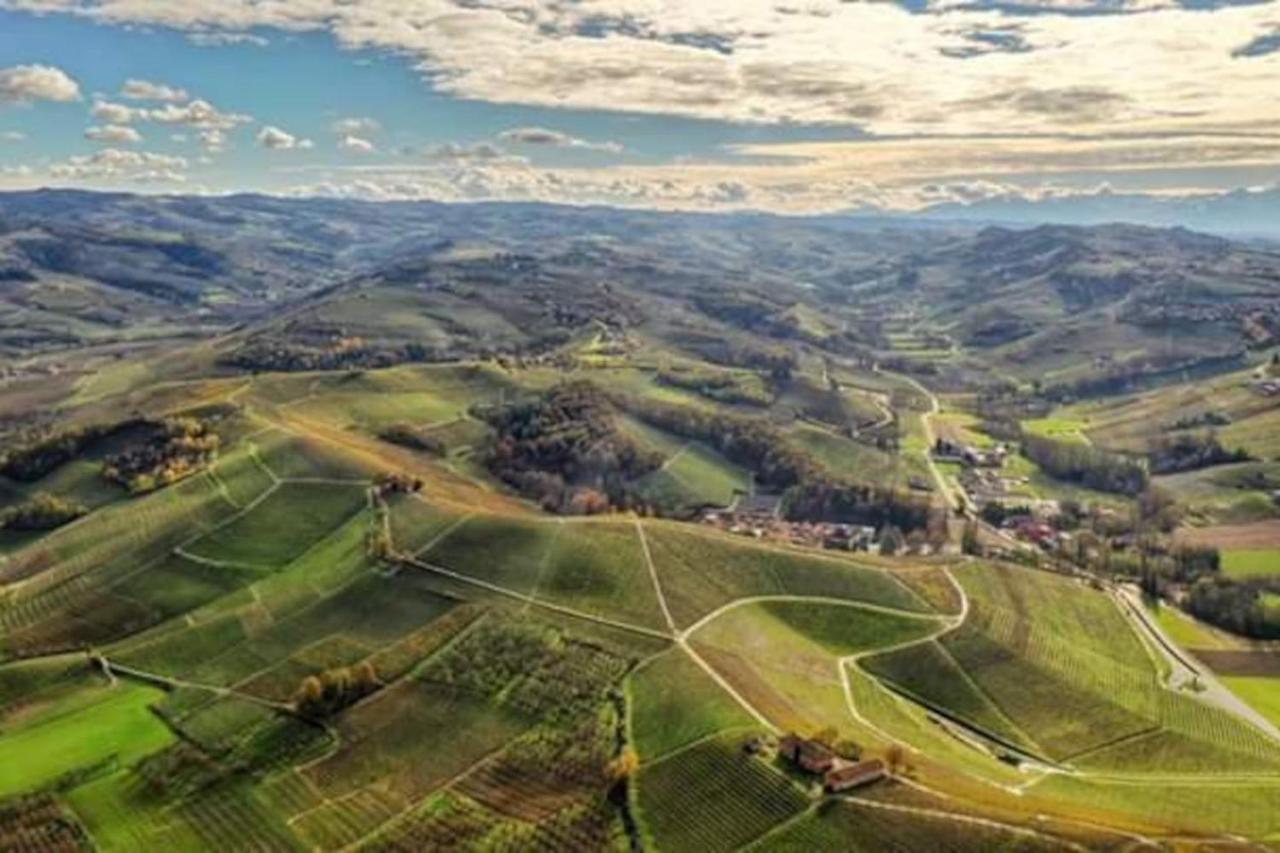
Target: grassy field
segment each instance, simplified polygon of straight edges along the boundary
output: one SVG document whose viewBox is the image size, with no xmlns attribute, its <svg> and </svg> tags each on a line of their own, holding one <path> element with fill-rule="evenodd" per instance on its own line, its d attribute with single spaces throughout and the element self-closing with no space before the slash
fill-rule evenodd
<svg viewBox="0 0 1280 853">
<path fill-rule="evenodd" d="M 845 801 L 825 801 L 812 813 L 778 833 L 771 835 L 752 849 L 777 853 L 836 849 L 869 853 L 885 850 L 945 850 L 954 853 L 983 853 L 995 850 L 1054 851 L 1063 849 L 1063 842 L 1051 836 L 1039 837 L 1015 828 L 965 822 L 947 816 L 944 809 L 940 815 L 905 812 L 877 806 L 877 801 L 853 798 Z"/>
<path fill-rule="evenodd" d="M 1225 575 L 1238 578 L 1255 577 L 1280 574 L 1280 547 L 1271 549 L 1241 550 L 1229 549 L 1222 552 L 1222 570 Z"/>
<path fill-rule="evenodd" d="M 445 505 L 432 503 L 416 496 L 396 494 L 389 497 L 388 504 L 392 539 L 397 549 L 415 553 L 430 544 L 451 527 L 465 517 Z"/>
<path fill-rule="evenodd" d="M 628 682 L 632 740 L 642 762 L 652 761 L 696 740 L 725 730 L 758 726 L 756 721 L 680 649 L 672 649 L 649 662 L 631 675 Z"/>
<path fill-rule="evenodd" d="M 811 454 L 834 474 L 859 482 L 902 486 L 914 475 L 928 477 L 922 465 L 917 462 L 918 456 L 896 455 L 834 433 L 823 428 L 800 422 L 791 429 L 792 439 L 803 449 Z"/>
<path fill-rule="evenodd" d="M 689 442 L 677 449 L 667 460 L 662 468 L 646 476 L 639 484 L 640 490 L 651 500 L 661 505 L 680 507 L 709 505 L 726 506 L 733 502 L 736 495 L 749 489 L 749 475 L 745 470 L 731 463 L 718 453 L 696 442 Z"/>
<path fill-rule="evenodd" d="M 587 612 L 657 629 L 666 628 L 635 525 L 629 522 L 569 522 L 554 541 L 539 573 L 536 594 L 539 599 L 554 602 Z"/>
<path fill-rule="evenodd" d="M 1221 680 L 1227 687 L 1274 724 L 1280 727 L 1280 677 L 1221 676 Z"/>
<path fill-rule="evenodd" d="M 91 688 L 70 695 L 15 725 L 7 726 L 0 738 L 0 751 L 6 758 L 0 765 L 0 798 L 36 789 L 66 774 L 110 761 L 124 767 L 173 741 L 173 735 L 146 707 L 164 695 L 153 688 L 121 683 L 114 687 Z"/>
<path fill-rule="evenodd" d="M 940 626 L 932 620 L 869 611 L 843 604 L 756 602 L 732 607 L 698 629 L 690 638 L 696 652 L 736 689 L 757 711 L 780 729 L 807 732 L 832 727 L 843 736 L 866 735 L 850 714 L 842 684 L 839 657 L 926 636 Z"/>
<path fill-rule="evenodd" d="M 297 557 L 361 509 L 366 500 L 364 490 L 358 486 L 327 483 L 284 483 L 247 513 L 189 545 L 186 551 L 204 559 L 271 568 L 283 566 Z"/>
<path fill-rule="evenodd" d="M 894 615 L 858 607 L 798 601 L 770 601 L 744 607 L 757 608 L 813 641 L 834 655 L 842 657 L 877 648 L 897 645 L 921 639 L 940 629 L 937 620 Z"/>
<path fill-rule="evenodd" d="M 720 606 L 742 597 L 783 594 L 845 598 L 922 612 L 931 610 L 928 604 L 885 572 L 857 565 L 849 560 L 770 547 L 761 547 L 723 534 L 661 522 L 644 525 L 652 556 L 673 616 L 679 625 L 686 626 Z"/>
<path fill-rule="evenodd" d="M 1237 644 L 1230 636 L 1199 622 L 1170 605 L 1162 604 L 1148 604 L 1147 608 L 1163 632 L 1176 643 L 1186 649 L 1214 649 L 1235 648 Z"/>
<path fill-rule="evenodd" d="M 1086 434 L 1089 427 L 1088 421 L 1061 417 L 1049 417 L 1021 421 L 1021 427 L 1028 434 L 1064 441 L 1082 443 L 1089 443 Z"/>
<path fill-rule="evenodd" d="M 425 560 L 459 573 L 528 594 L 535 590 L 554 541 L 562 532 L 563 524 L 551 521 L 502 516 L 474 516 L 456 527 L 420 557 Z"/>
<path fill-rule="evenodd" d="M 1267 772 L 1280 768 L 1280 749 L 1233 716 L 1189 697 L 1162 691 L 1154 665 L 1115 605 L 1104 594 L 1059 576 L 1021 569 L 974 566 L 959 575 L 971 599 L 971 614 L 964 626 L 941 639 L 934 648 L 915 646 L 862 661 L 866 669 L 904 692 L 1006 740 L 1053 759 L 1099 770 L 1142 772 L 1224 773 L 1229 770 Z"/>
</svg>

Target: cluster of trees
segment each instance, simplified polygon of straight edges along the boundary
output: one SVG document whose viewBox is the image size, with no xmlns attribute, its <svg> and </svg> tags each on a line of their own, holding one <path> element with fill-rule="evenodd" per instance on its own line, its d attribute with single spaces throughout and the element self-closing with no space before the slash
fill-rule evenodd
<svg viewBox="0 0 1280 853">
<path fill-rule="evenodd" d="M 170 484 L 208 466 L 216 458 L 221 439 L 203 420 L 193 417 L 174 417 L 155 421 L 137 420 L 134 425 L 141 428 L 143 437 L 140 442 L 106 458 L 103 469 L 103 477 L 124 486 L 131 494 L 141 494 Z"/>
<path fill-rule="evenodd" d="M 621 402 L 630 412 L 649 424 L 671 433 L 711 445 L 731 461 L 755 472 L 758 483 L 772 490 L 782 491 L 805 480 L 819 478 L 822 473 L 820 466 L 809 454 L 789 443 L 779 431 L 763 419 L 683 406 L 628 399 Z"/>
<path fill-rule="evenodd" d="M 1151 471 L 1157 474 L 1166 474 L 1194 470 L 1215 465 L 1249 461 L 1251 457 L 1244 449 L 1228 450 L 1221 444 L 1216 432 L 1210 431 L 1204 434 L 1182 433 L 1171 436 L 1160 436 L 1152 441 L 1148 453 Z"/>
<path fill-rule="evenodd" d="M 55 470 L 63 464 L 79 456 L 90 443 L 114 431 L 118 427 L 98 424 L 59 432 L 38 437 L 22 445 L 0 451 L 0 475 L 23 482 L 34 482 Z"/>
<path fill-rule="evenodd" d="M 761 388 L 727 371 L 686 370 L 665 369 L 659 371 L 655 378 L 661 384 L 687 389 L 711 399 L 731 404 L 742 404 L 758 406 L 768 406 L 771 402 L 771 397 Z"/>
<path fill-rule="evenodd" d="M 41 492 L 24 502 L 0 511 L 0 528 L 24 531 L 41 531 L 57 528 L 87 513 L 89 509 L 81 503 L 43 492 Z"/>
<path fill-rule="evenodd" d="M 732 367 L 742 367 L 765 373 L 775 380 L 786 380 L 790 378 L 797 364 L 796 355 L 789 349 L 782 346 L 772 346 L 750 341 L 728 339 L 721 335 L 708 335 L 686 332 L 680 336 L 680 347 L 712 363 Z"/>
<path fill-rule="evenodd" d="M 1138 576 L 1144 593 L 1153 598 L 1168 597 L 1175 587 L 1185 590 L 1182 600 L 1183 607 L 1199 619 L 1234 633 L 1257 639 L 1280 639 L 1280 608 L 1268 607 L 1265 596 L 1280 593 L 1280 578 L 1235 579 L 1222 575 L 1220 552 L 1215 547 L 1182 545 L 1168 547 L 1157 541 L 1140 542 L 1133 552 L 1110 562 L 1111 570 Z"/>
<path fill-rule="evenodd" d="M 405 423 L 398 423 L 386 427 L 379 433 L 379 437 L 385 441 L 403 446 L 412 449 L 443 457 L 447 451 L 446 445 L 423 429 L 414 425 Z"/>
<path fill-rule="evenodd" d="M 1246 351 L 1241 349 L 1227 354 L 1207 356 L 1192 353 L 1182 356 L 1173 353 L 1163 356 L 1144 355 L 1138 360 L 1116 363 L 1104 374 L 1087 377 L 1071 382 L 1051 385 L 1042 390 L 1043 398 L 1055 402 L 1064 402 L 1077 399 L 1120 394 L 1138 387 L 1149 386 L 1167 378 L 1181 377 L 1185 374 L 1225 372 L 1245 365 Z"/>
<path fill-rule="evenodd" d="M 1199 579 L 1190 586 L 1185 603 L 1186 609 L 1200 619 L 1235 633 L 1258 639 L 1280 639 L 1280 610 L 1268 607 L 1264 596 L 1280 594 L 1280 580 L 1273 578 L 1246 580 L 1237 580 L 1216 576 L 1207 576 Z"/>
<path fill-rule="evenodd" d="M 608 396 L 589 382 L 577 381 L 556 386 L 538 399 L 479 413 L 498 432 L 487 463 L 495 475 L 554 512 L 591 513 L 615 508 L 639 508 L 643 502 L 635 492 L 633 482 L 662 466 L 662 455 L 639 445 L 616 426 L 616 411 Z"/>
<path fill-rule="evenodd" d="M 1128 495 L 1139 495 L 1147 486 L 1149 477 L 1146 468 L 1139 462 L 1128 457 L 1103 451 L 1088 445 L 1061 441 L 1038 436 L 1025 436 L 1022 443 L 1022 454 L 1053 477 L 1070 482 L 1074 482 L 1099 491 Z"/>
<path fill-rule="evenodd" d="M 318 675 L 308 676 L 302 680 L 292 698 L 295 709 L 304 716 L 318 719 L 330 716 L 347 707 L 377 689 L 381 685 L 375 669 L 367 660 L 353 667 L 345 667 L 323 671 Z"/>
<path fill-rule="evenodd" d="M 759 484 L 773 491 L 784 492 L 784 512 L 788 518 L 864 524 L 879 527 L 891 525 L 907 531 L 925 527 L 931 523 L 930 503 L 927 499 L 889 488 L 850 482 L 834 477 L 817 461 L 764 419 L 647 401 L 627 400 L 623 403 L 637 417 L 663 430 L 711 445 L 731 461 L 753 471 Z"/>
<path fill-rule="evenodd" d="M 494 348 L 473 345 L 461 336 L 448 346 L 428 346 L 414 342 L 402 344 L 336 340 L 331 344 L 311 344 L 267 338 L 250 341 L 222 359 L 221 363 L 244 370 L 292 372 L 327 370 L 376 369 L 411 363 L 434 363 L 473 358 L 488 358 L 534 356 L 564 345 L 572 339 L 572 332 L 554 327 L 517 346 Z"/>
<path fill-rule="evenodd" d="M 880 539 L 882 553 L 896 553 L 909 545 L 902 531 L 928 530 L 934 533 L 945 530 L 945 511 L 934 509 L 928 498 L 886 487 L 849 483 L 823 476 L 804 480 L 785 492 L 783 507 L 787 518 L 842 523 L 855 523 L 885 529 Z M 945 531 L 940 538 L 945 539 Z"/>
<path fill-rule="evenodd" d="M 384 368 L 404 363 L 445 361 L 462 357 L 467 353 L 446 349 L 427 347 L 417 343 L 377 346 L 368 344 L 319 346 L 267 339 L 249 342 L 224 358 L 223 363 L 245 370 L 293 372 L 304 371 Z"/>
<path fill-rule="evenodd" d="M 410 494 L 420 492 L 425 485 L 424 481 L 420 478 L 396 472 L 382 471 L 374 478 L 374 487 L 379 495 L 384 495 L 396 493 Z"/>
</svg>

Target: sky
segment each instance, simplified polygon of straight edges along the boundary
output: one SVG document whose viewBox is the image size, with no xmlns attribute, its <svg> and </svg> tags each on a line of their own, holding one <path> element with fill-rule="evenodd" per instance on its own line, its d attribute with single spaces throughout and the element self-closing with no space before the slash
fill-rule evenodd
<svg viewBox="0 0 1280 853">
<path fill-rule="evenodd" d="M 913 210 L 940 203 L 1126 192 L 1172 196 L 1275 187 L 1280 178 L 1280 0 L 569 0 L 0 0 L 0 190 L 52 186 L 171 193 L 259 192 L 377 199 L 536 200 L 677 209 L 755 209 L 789 212 Z"/>
</svg>

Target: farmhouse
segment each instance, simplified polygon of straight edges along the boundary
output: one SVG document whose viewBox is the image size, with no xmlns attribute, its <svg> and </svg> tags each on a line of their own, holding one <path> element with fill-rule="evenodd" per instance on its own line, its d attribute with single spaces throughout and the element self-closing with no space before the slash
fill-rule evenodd
<svg viewBox="0 0 1280 853">
<path fill-rule="evenodd" d="M 793 734 L 788 734 L 779 741 L 779 753 L 796 765 L 811 773 L 826 773 L 834 767 L 835 755 L 829 748 L 819 742 L 803 738 Z"/>
<path fill-rule="evenodd" d="M 887 773 L 884 763 L 878 759 L 872 759 L 830 770 L 824 775 L 824 788 L 831 793 L 837 793 L 876 782 L 885 777 Z"/>
<path fill-rule="evenodd" d="M 990 449 L 984 449 L 969 445 L 957 443 L 945 438 L 939 437 L 935 442 L 932 454 L 936 460 L 958 462 L 962 463 L 972 468 L 999 468 L 1003 466 L 1008 453 L 1007 447 L 1002 444 Z"/>
</svg>

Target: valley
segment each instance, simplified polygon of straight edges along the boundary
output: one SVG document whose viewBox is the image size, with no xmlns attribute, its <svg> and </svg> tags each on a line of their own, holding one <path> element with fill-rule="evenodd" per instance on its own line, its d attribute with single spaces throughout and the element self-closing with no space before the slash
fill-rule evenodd
<svg viewBox="0 0 1280 853">
<path fill-rule="evenodd" d="M 205 199 L 45 192 L 0 196 L 0 354 L 0 752 L 0 848 L 21 850 L 874 849 L 1022 850 L 1265 849 L 1280 842 L 1280 454 L 1277 448 L 1280 256 L 1267 247 L 1170 229 L 861 222 L 853 218 L 672 214 L 529 205 L 374 204 L 231 196 Z M 843 769 L 872 762 L 871 781 L 844 789 L 784 753 L 792 734 Z M 120 314 L 86 317 L 71 292 Z"/>
</svg>

